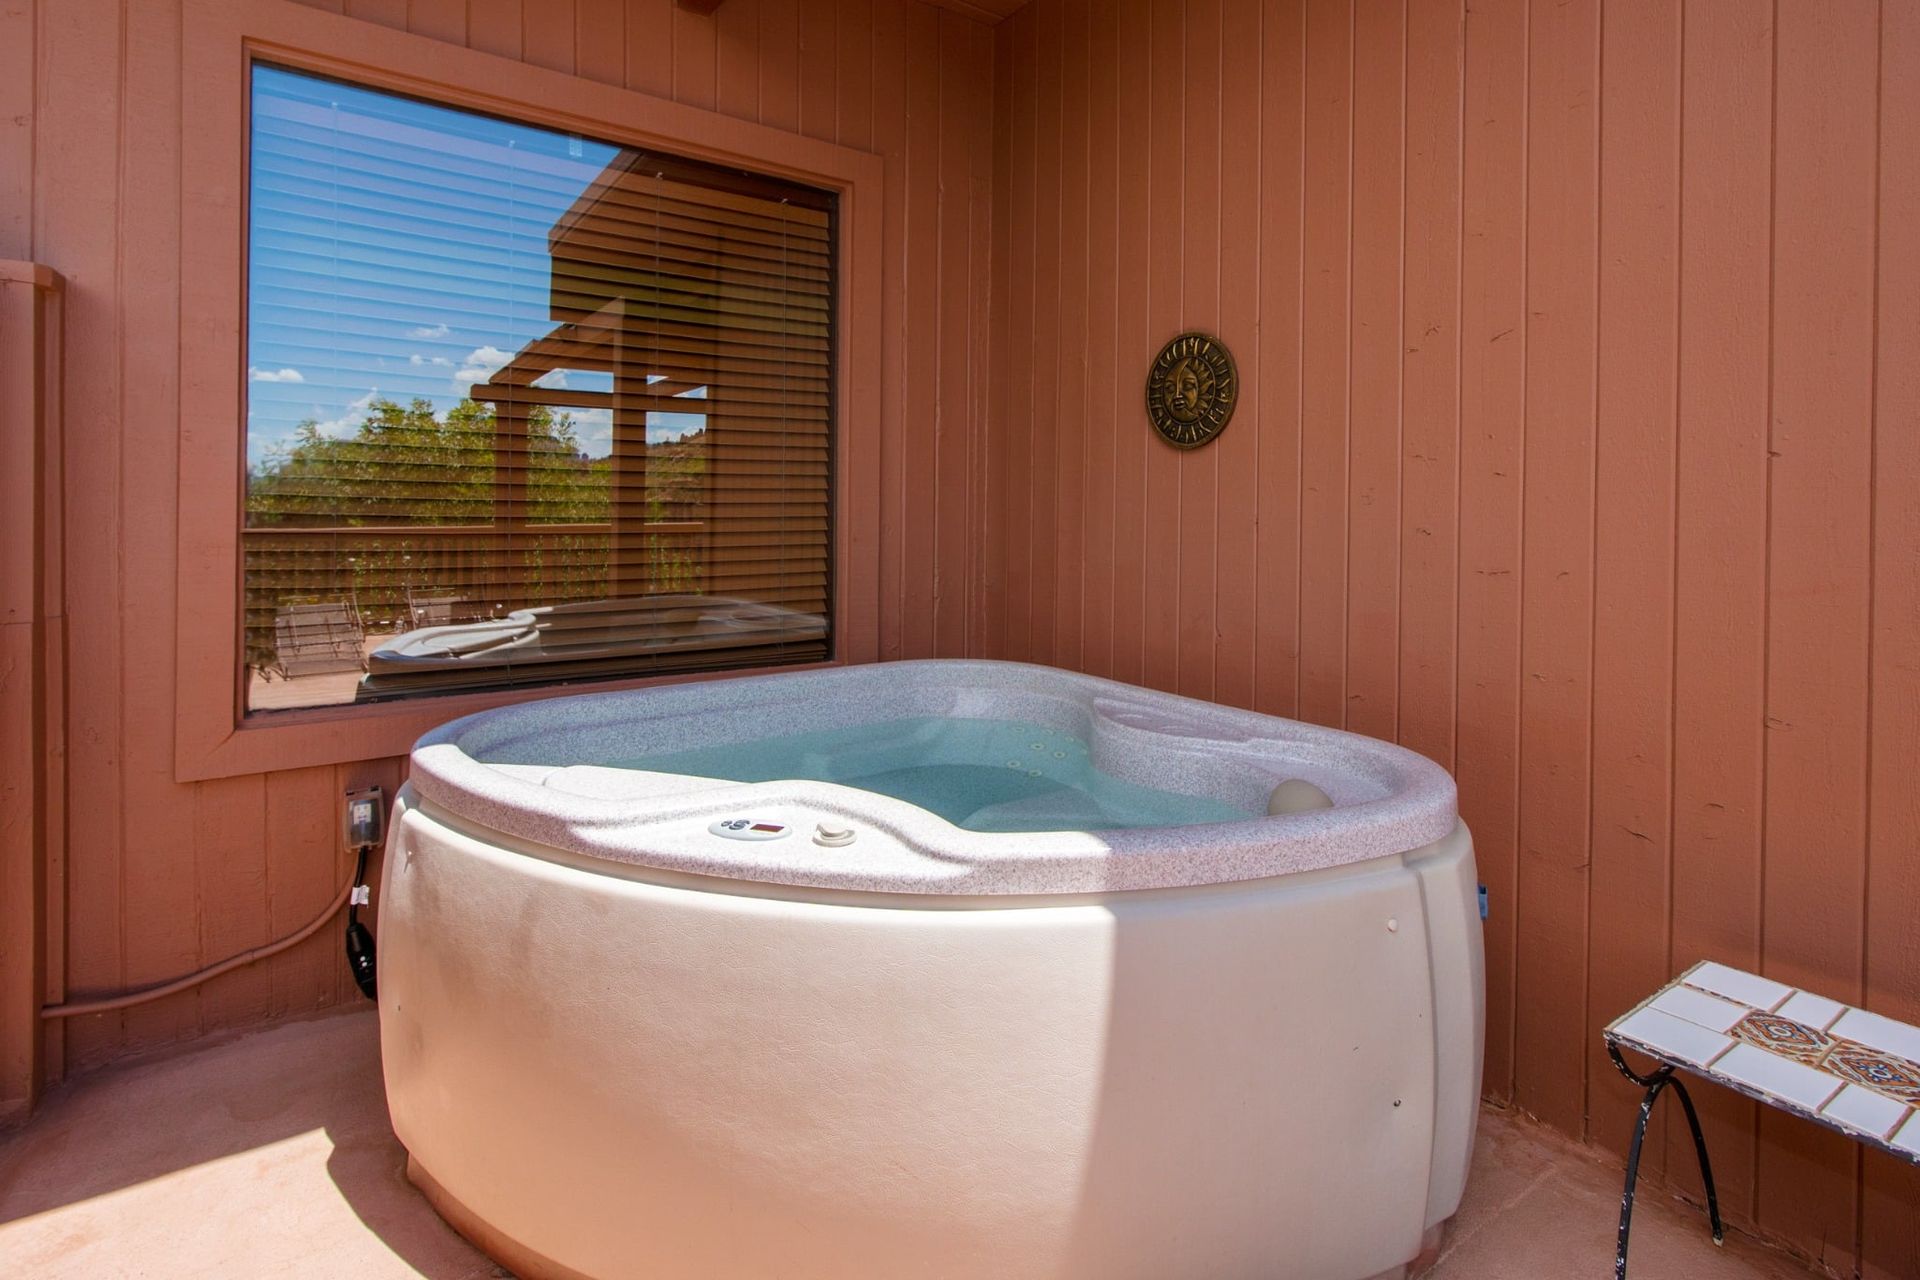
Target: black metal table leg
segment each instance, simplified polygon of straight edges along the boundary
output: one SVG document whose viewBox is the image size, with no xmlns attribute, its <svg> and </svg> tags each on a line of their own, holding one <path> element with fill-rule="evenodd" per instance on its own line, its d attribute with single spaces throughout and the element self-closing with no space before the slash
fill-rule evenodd
<svg viewBox="0 0 1920 1280">
<path fill-rule="evenodd" d="M 1626 1063 L 1615 1044 L 1609 1040 L 1606 1048 L 1614 1065 L 1629 1081 L 1646 1088 L 1628 1153 L 1616 1250 L 1615 1280 L 1626 1280 L 1629 1239 L 1640 1155 L 1653 1107 L 1663 1089 L 1671 1086 L 1679 1098 L 1688 1121 L 1699 1161 L 1708 1206 L 1713 1239 L 1717 1245 L 1723 1242 L 1724 1234 L 1708 1155 L 1696 1110 L 1684 1083 L 1674 1077 L 1674 1067 L 1664 1064 L 1647 1077 L 1637 1073 Z"/>
</svg>

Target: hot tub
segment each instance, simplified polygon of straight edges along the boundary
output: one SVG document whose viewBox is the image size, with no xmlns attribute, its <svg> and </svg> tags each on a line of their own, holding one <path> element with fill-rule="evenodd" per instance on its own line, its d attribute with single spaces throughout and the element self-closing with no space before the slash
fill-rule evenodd
<svg viewBox="0 0 1920 1280">
<path fill-rule="evenodd" d="M 1483 1026 L 1482 948 L 1472 852 L 1447 774 L 1414 752 L 1362 737 L 1026 664 L 929 660 L 557 698 L 456 720 L 419 741 L 388 841 L 380 918 L 380 1017 L 388 1101 L 414 1177 L 446 1218 L 522 1277 L 1181 1280 L 1398 1277 L 1458 1207 L 1474 1134 Z"/>
</svg>

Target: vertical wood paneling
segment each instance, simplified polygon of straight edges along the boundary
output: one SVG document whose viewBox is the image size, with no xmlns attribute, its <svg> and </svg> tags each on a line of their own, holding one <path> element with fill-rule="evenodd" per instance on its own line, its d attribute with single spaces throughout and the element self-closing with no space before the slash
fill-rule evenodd
<svg viewBox="0 0 1920 1280">
<path fill-rule="evenodd" d="M 990 343 L 992 290 L 1000 284 L 995 272 L 996 166 L 999 156 L 994 114 L 999 102 L 996 93 L 997 60 L 996 39 L 991 28 L 975 26 L 970 33 L 973 58 L 971 93 L 962 113 L 970 123 L 971 151 L 969 174 L 972 196 L 968 212 L 970 251 L 966 280 L 970 298 L 968 346 L 970 433 L 967 483 L 972 486 L 967 581 L 966 652 L 973 656 L 985 652 L 988 602 L 984 581 L 999 538 L 998 525 L 988 517 L 988 504 L 993 485 L 990 418 L 997 353 Z"/>
<path fill-rule="evenodd" d="M 467 0 L 467 40 L 469 47 L 499 56 L 518 59 L 522 49 L 519 0 Z M 630 26 L 628 32 L 629 51 L 627 61 L 630 87 L 636 87 L 631 80 L 635 64 L 631 46 L 642 33 L 638 28 Z M 658 4 L 670 4 L 672 0 L 653 0 Z"/>
<path fill-rule="evenodd" d="M 1525 477 L 1526 245 L 1526 124 L 1528 15 L 1523 0 L 1495 0 L 1475 4 L 1466 18 L 1462 216 L 1459 529 L 1458 715 L 1455 770 L 1462 817 L 1474 833 L 1478 867 L 1490 899 L 1485 931 L 1487 1032 L 1483 1084 L 1490 1096 L 1510 1099 L 1514 1090 L 1515 950 L 1520 907 L 1516 894 L 1519 759 L 1521 499 Z"/>
<path fill-rule="evenodd" d="M 975 651 L 1068 664 L 1400 738 L 1453 768 L 1489 891 L 1487 1090 L 1613 1147 L 1629 1101 L 1595 1059 L 1595 1030 L 1662 973 L 1707 955 L 1920 1017 L 1915 945 L 1920 584 L 1920 384 L 1915 378 L 1920 26 L 1911 7 L 1838 1 L 1778 8 L 1732 0 L 1356 5 L 1343 0 L 1036 0 L 993 32 L 910 0 L 732 0 L 707 18 L 660 0 L 307 0 L 322 8 L 876 150 L 886 157 L 882 476 L 883 654 Z M 185 786 L 171 782 L 171 578 L 179 311 L 176 5 L 40 0 L 0 46 L 35 96 L 1 125 L 0 238 L 66 274 L 72 768 L 88 782 L 67 842 L 65 953 L 74 989 L 112 989 L 213 961 L 301 924 L 348 872 L 331 827 L 345 785 L 398 785 L 402 760 Z M 1712 1089 L 1700 1096 L 1730 1215 L 1869 1276 L 1920 1270 L 1915 1173 Z M 66 1028 L 72 1066 L 199 1031 L 354 998 L 331 930 L 284 958 L 170 1003 Z M 1225 441 L 1182 457 L 1149 438 L 1139 380 L 1157 346 L 1184 326 L 1215 328 L 1239 356 L 1244 400 Z M 76 155 L 107 186 L 34 185 L 36 155 Z"/>
<path fill-rule="evenodd" d="M 859 150 L 870 150 L 873 145 L 873 17 L 871 0 L 840 0 L 836 29 L 837 142 Z M 972 77 L 974 87 L 982 94 L 979 109 L 963 116 L 983 128 L 990 128 L 992 71 L 991 64 Z M 984 42 L 990 39 L 982 29 L 969 29 Z"/>
<path fill-rule="evenodd" d="M 1059 70 L 1061 151 L 1059 163 L 1058 322 L 1061 345 L 1077 344 L 1078 356 L 1059 360 L 1049 415 L 1053 425 L 1055 476 L 1052 538 L 1061 564 L 1082 565 L 1086 560 L 1084 427 L 1086 374 L 1084 336 L 1087 328 L 1088 238 L 1083 232 L 1088 223 L 1088 12 L 1086 0 L 1063 0 L 1061 54 Z M 1055 642 L 1050 661 L 1076 667 L 1082 664 L 1083 572 L 1064 573 L 1056 582 L 1052 612 Z"/>
<path fill-rule="evenodd" d="M 1599 1042 L 1603 1026 L 1670 976 L 1668 940 L 1673 761 L 1670 752 L 1673 689 L 1679 169 L 1680 11 L 1667 0 L 1631 0 L 1603 10 L 1604 67 L 1601 88 L 1600 241 L 1593 667 L 1595 688 L 1609 691 L 1593 700 L 1590 928 L 1592 940 L 1585 1039 L 1593 1132 L 1612 1146 L 1625 1147 L 1640 1093 L 1612 1068 Z M 1659 1161 L 1661 1145 L 1656 1134 L 1648 1159 Z"/>
<path fill-rule="evenodd" d="M 1149 211 L 1147 257 L 1147 337 L 1150 354 L 1180 331 L 1184 257 L 1185 169 L 1183 148 L 1185 32 L 1183 6 L 1173 0 L 1156 0 L 1150 5 L 1149 74 L 1151 114 L 1142 140 L 1149 151 Z M 1143 569 L 1145 615 L 1141 623 L 1145 684 L 1172 690 L 1177 682 L 1179 538 L 1179 478 L 1177 457 L 1165 448 L 1149 445 L 1145 452 L 1145 551 Z"/>
<path fill-rule="evenodd" d="M 1320 723 L 1338 725 L 1344 721 L 1346 684 L 1346 601 L 1351 329 L 1353 9 L 1351 0 L 1306 0 L 1305 199 L 1301 430 L 1299 664 L 1298 715 Z"/>
<path fill-rule="evenodd" d="M 63 553 L 69 567 L 83 566 L 94 589 L 66 600 L 69 673 L 67 742 L 70 776 L 85 779 L 86 802 L 70 806 L 68 848 L 89 853 L 71 858 L 67 869 L 68 990 L 117 990 L 126 983 L 124 868 L 120 601 L 122 364 L 118 356 L 126 325 L 118 309 L 123 265 L 117 199 L 102 199 L 91 184 L 42 181 L 35 186 L 33 252 L 65 275 L 63 354 L 69 375 L 63 388 L 65 513 Z M 122 54 L 124 35 L 120 6 L 107 0 L 88 0 L 39 9 L 40 70 L 36 149 L 51 156 L 97 155 L 100 184 L 117 195 L 121 182 L 120 147 L 125 116 Z M 97 1061 L 118 1045 L 125 1018 L 109 1013 L 67 1027 L 67 1053 L 76 1062 Z"/>
<path fill-rule="evenodd" d="M 986 607 L 1036 625 L 989 632 L 989 656 L 1032 657 L 1398 738 L 1452 769 L 1489 894 L 1486 1091 L 1619 1152 L 1635 1102 L 1600 1054 L 1599 1029 L 1672 971 L 1709 956 L 1912 1017 L 1920 1011 L 1917 955 L 1920 707 L 1920 385 L 1914 372 L 1920 27 L 1910 7 L 1850 1 L 1777 7 L 1726 0 L 1477 0 L 1472 4 L 1123 0 L 1086 32 L 1088 116 L 1079 118 L 1078 2 L 1035 0 L 999 30 L 1010 85 L 997 120 L 1009 304 L 995 315 L 1007 404 L 991 424 L 1004 492 L 988 495 L 1012 560 L 1030 548 L 1032 575 L 993 576 Z M 1914 1174 L 1721 1091 L 1699 1093 L 1729 1214 L 1839 1266 L 1885 1277 L 1920 1271 Z M 1138 398 L 1151 354 L 1180 327 L 1216 327 L 1240 359 L 1244 399 L 1224 440 L 1183 458 L 1152 440 Z M 1653 1175 L 1695 1186 L 1685 1126 L 1671 1126 L 1646 1157 Z M 1059 389 L 1084 377 L 1084 417 L 1043 420 Z"/>
<path fill-rule="evenodd" d="M 344 13 L 354 18 L 402 29 L 406 27 L 410 0 L 344 0 Z M 338 3 L 322 5 L 340 12 L 342 6 Z"/>
<path fill-rule="evenodd" d="M 887 270 L 882 293 L 888 340 L 883 355 L 882 387 L 885 410 L 897 421 L 907 420 L 907 344 L 909 320 L 906 302 L 908 228 L 907 9 L 883 5 L 875 17 L 873 76 L 875 107 L 875 148 L 885 159 L 884 245 Z M 881 476 L 880 583 L 882 630 L 880 653 L 883 659 L 903 656 L 901 637 L 904 577 L 905 461 L 898 438 L 883 440 L 879 468 Z M 791 76 L 791 57 L 781 61 L 777 36 L 787 32 L 797 48 L 797 10 L 789 10 L 791 0 L 762 0 L 762 123 L 771 123 L 774 111 L 794 113 L 783 128 L 797 120 L 797 76 Z"/>
<path fill-rule="evenodd" d="M 624 85 L 626 44 L 625 27 L 625 0 L 576 0 L 575 19 L 576 51 L 576 73 L 585 78 L 614 85 Z M 454 34 L 442 34 L 441 39 L 457 40 Z"/>
<path fill-rule="evenodd" d="M 33 260 L 34 120 L 35 69 L 37 50 L 35 6 L 14 5 L 0 11 L 0 150 L 0 254 L 17 261 Z"/>
<path fill-rule="evenodd" d="M 1259 371 L 1259 397 L 1252 426 L 1257 434 L 1256 575 L 1254 706 L 1267 713 L 1293 715 L 1298 711 L 1303 350 L 1306 44 L 1305 7 L 1280 0 L 1264 0 L 1261 62 L 1259 332 L 1255 358 Z M 1145 432 L 1130 432 L 1145 442 Z"/>
<path fill-rule="evenodd" d="M 1120 88 L 1119 23 L 1102 14 L 1089 21 L 1089 67 L 1086 108 L 1088 157 L 1087 219 L 1087 342 L 1085 449 L 1087 472 L 1085 488 L 1085 548 L 1081 578 L 1081 666 L 1095 674 L 1110 674 L 1115 667 L 1114 588 L 1119 571 L 1116 552 L 1120 455 L 1119 433 L 1106 429 L 1117 414 L 1120 339 L 1118 246 L 1120 139 L 1110 124 L 1116 117 Z"/>
<path fill-rule="evenodd" d="M 1259 316 L 1261 155 L 1260 150 L 1262 18 L 1260 0 L 1225 0 L 1221 40 L 1219 277 L 1218 334 L 1239 356 L 1242 421 L 1218 441 L 1210 525 L 1217 563 L 1213 597 L 1214 629 L 1212 696 L 1227 703 L 1251 706 L 1255 691 L 1255 608 L 1262 587 L 1257 560 L 1257 527 L 1243 516 L 1257 506 L 1261 403 L 1260 320 Z M 1102 418 L 1090 419 L 1089 432 Z"/>
<path fill-rule="evenodd" d="M 1865 863 L 1876 239 L 1877 14 L 1870 4 L 1844 3 L 1781 5 L 1775 54 L 1776 120 L 1798 122 L 1775 133 L 1772 374 L 1766 710 L 1767 739 L 1762 954 L 1767 972 L 1849 1002 L 1860 998 Z M 1766 1109 L 1760 1121 L 1759 1213 L 1799 1238 L 1821 1238 L 1820 1260 L 1843 1271 L 1853 1264 L 1856 1153 L 1843 1137 L 1797 1125 Z"/>
<path fill-rule="evenodd" d="M 1599 55 L 1597 0 L 1572 0 L 1565 4 L 1535 4 L 1530 12 L 1528 81 L 1526 396 L 1521 639 L 1522 679 L 1516 958 L 1515 1101 L 1564 1130 L 1581 1131 L 1585 1057 L 1580 992 L 1585 991 L 1589 847 L 1594 398 L 1595 394 L 1597 91 Z"/>
<path fill-rule="evenodd" d="M 1219 333 L 1220 131 L 1221 12 L 1219 0 L 1190 0 L 1181 23 L 1185 44 L 1184 67 L 1174 73 L 1185 81 L 1182 189 L 1183 199 L 1179 329 Z M 1218 449 L 1177 452 L 1172 457 L 1178 481 L 1177 508 L 1170 531 L 1178 546 L 1176 586 L 1171 598 L 1176 648 L 1174 689 L 1185 695 L 1206 698 L 1212 696 L 1216 529 L 1211 514 L 1215 509 Z M 1206 199 L 1185 200 L 1188 193 L 1206 193 Z"/>
<path fill-rule="evenodd" d="M 800 109 L 799 132 L 822 139 L 834 139 L 837 127 L 837 24 L 834 0 L 803 0 L 800 17 L 799 71 L 800 75 Z"/>
<path fill-rule="evenodd" d="M 969 507 L 968 458 L 973 429 L 969 388 L 969 330 L 972 314 L 967 283 L 972 245 L 970 226 L 972 149 L 975 141 L 967 116 L 974 74 L 971 38 L 972 22 L 944 11 L 938 15 L 937 86 L 940 136 L 935 145 L 938 197 L 936 229 L 929 242 L 936 248 L 937 279 L 929 312 L 936 329 L 930 336 L 937 367 L 929 385 L 935 394 L 933 446 L 928 453 L 933 498 L 930 632 L 923 652 L 944 656 L 966 656 L 967 644 Z"/>
<path fill-rule="evenodd" d="M 741 3 L 722 5 L 715 13 L 715 110 L 745 120 L 758 120 L 760 113 L 760 76 L 759 11 L 758 0 L 745 0 Z"/>
<path fill-rule="evenodd" d="M 1056 644 L 1057 522 L 1059 462 L 1058 386 L 1061 372 L 1056 358 L 1062 336 L 1060 325 L 1061 223 L 1062 75 L 1063 5 L 1049 5 L 1039 12 L 1034 150 L 1035 176 L 1032 341 L 1035 376 L 1030 392 L 1027 431 L 1031 444 L 1024 456 L 1030 497 L 1032 603 L 1028 615 L 1028 654 L 1033 661 L 1052 662 Z M 1066 341 L 1078 343 L 1078 335 L 1067 334 Z"/>
<path fill-rule="evenodd" d="M 934 642 L 937 517 L 938 500 L 936 474 L 940 422 L 937 383 L 939 372 L 939 272 L 938 237 L 940 213 L 939 31 L 941 15 L 929 7 L 918 7 L 908 15 L 906 49 L 909 64 L 928 69 L 907 79 L 905 109 L 907 135 L 905 295 L 910 301 L 903 321 L 907 387 L 906 420 L 915 426 L 902 441 L 900 540 L 903 566 L 900 635 L 904 653 L 932 653 Z"/>
<path fill-rule="evenodd" d="M 1759 966 L 1766 600 L 1771 194 L 1772 30 L 1770 10 L 1733 0 L 1689 5 L 1683 28 L 1678 406 L 1673 743 L 1672 959 L 1706 956 L 1749 970 Z M 1716 1089 L 1698 1098 L 1710 1149 L 1727 1153 L 1715 1173 L 1723 1203 L 1751 1215 L 1757 1114 L 1753 1103 Z M 1690 1138 L 1670 1127 L 1667 1168 L 1684 1185 L 1695 1187 Z"/>
<path fill-rule="evenodd" d="M 987 346 L 989 372 L 987 432 L 983 443 L 986 456 L 984 559 L 981 582 L 980 653 L 1009 653 L 1008 616 L 1010 601 L 1010 528 L 1012 521 L 1012 466 L 1016 452 L 1010 434 L 1014 415 L 1010 389 L 1011 353 L 1008 338 L 1013 323 L 1009 313 L 1012 209 L 1008 176 L 1012 171 L 1013 71 L 1015 20 L 1008 20 L 994 30 L 992 42 L 993 69 L 991 163 L 994 180 L 992 194 Z"/>
<path fill-rule="evenodd" d="M 797 132 L 800 118 L 800 12 L 798 0 L 759 0 L 759 35 L 761 70 L 761 123 Z M 875 76 L 905 73 L 904 48 L 894 45 L 896 60 L 891 63 L 876 57 Z M 878 21 L 898 31 L 903 29 L 908 9 L 894 7 L 879 16 Z"/>
<path fill-rule="evenodd" d="M 406 24 L 408 30 L 450 43 L 465 43 L 467 36 L 467 0 L 406 0 Z M 587 0 L 604 7 L 608 0 Z M 612 0 L 617 5 L 620 0 Z"/>
<path fill-rule="evenodd" d="M 538 5 L 522 4 L 521 15 L 522 57 L 527 63 L 570 74 L 575 70 L 576 37 L 574 19 L 576 0 L 544 0 Z"/>
<path fill-rule="evenodd" d="M 1392 739 L 1396 733 L 1398 673 L 1400 480 L 1404 173 L 1405 6 L 1379 3 L 1356 6 L 1353 39 L 1352 175 L 1350 307 L 1350 412 L 1345 603 L 1347 668 L 1341 724 L 1355 731 Z"/>
<path fill-rule="evenodd" d="M 281 938 L 301 928 L 333 900 L 344 877 L 336 869 L 339 819 L 334 767 L 320 766 L 270 775 L 265 778 L 264 817 L 266 830 L 275 834 L 267 846 L 268 938 Z M 266 962 L 269 1010 L 274 1016 L 294 1014 L 332 1003 L 336 993 L 334 970 L 340 966 L 340 940 L 328 929 L 310 940 Z"/>
<path fill-rule="evenodd" d="M 119 622 L 123 652 L 139 655 L 119 672 L 125 729 L 125 809 L 120 817 L 124 893 L 130 916 L 125 935 L 128 983 L 141 985 L 169 979 L 196 968 L 200 953 L 193 930 L 178 926 L 195 918 L 200 891 L 191 823 L 148 820 L 140 816 L 180 812 L 184 798 L 171 769 L 171 730 L 174 708 L 172 653 L 177 608 L 172 579 L 177 483 L 180 194 L 180 19 L 166 5 L 128 8 L 125 128 L 158 124 L 148 142 L 121 155 L 124 190 L 121 237 L 143 247 L 137 278 L 121 278 L 119 305 L 128 331 L 144 338 L 126 345 L 119 412 L 126 530 L 121 551 L 125 572 Z M 134 1042 L 163 1043 L 200 1030 L 199 1011 L 190 999 L 131 1008 L 124 1014 L 125 1034 Z"/>
<path fill-rule="evenodd" d="M 1036 245 L 1039 233 L 1035 210 L 1037 188 L 1034 147 L 1040 77 L 1036 8 L 1031 6 L 1016 13 L 1003 27 L 1011 44 L 1009 166 L 1004 181 L 1011 209 L 1008 233 L 1006 303 L 1001 324 L 1008 330 L 1006 363 L 1001 373 L 1006 382 L 1006 416 L 999 428 L 1005 442 L 1000 473 L 1003 477 L 1007 593 L 1003 655 L 1024 660 L 1033 656 L 1032 628 L 1036 526 L 1030 470 L 1038 433 L 1034 419 L 1035 360 L 1033 350 Z"/>
<path fill-rule="evenodd" d="M 1460 436 L 1461 139 L 1465 13 L 1459 4 L 1413 4 L 1407 11 L 1405 122 L 1406 205 L 1413 213 L 1403 219 L 1405 298 L 1402 324 L 1400 641 L 1397 706 L 1401 741 L 1451 769 L 1454 758 Z"/>
<path fill-rule="evenodd" d="M 1156 342 L 1148 319 L 1153 273 L 1145 266 L 1153 256 L 1151 199 L 1152 157 L 1146 144 L 1151 116 L 1151 6 L 1137 1 L 1121 5 L 1116 18 L 1119 101 L 1112 118 L 1117 126 L 1119 190 L 1114 211 L 1118 278 L 1115 285 L 1116 423 L 1125 422 L 1139 386 L 1127 373 L 1147 366 Z M 1145 618 L 1150 609 L 1144 565 L 1149 538 L 1147 514 L 1147 466 L 1152 445 L 1147 433 L 1118 431 L 1115 449 L 1112 674 L 1122 680 L 1145 682 Z M 1016 190 L 1014 212 L 1020 207 Z"/>
<path fill-rule="evenodd" d="M 670 96 L 672 89 L 671 15 L 675 0 L 626 0 L 625 71 L 627 87 L 658 96 Z M 519 4 L 521 0 L 486 0 L 499 8 Z M 477 28 L 479 18 L 476 12 L 471 20 Z M 749 5 L 746 11 L 753 12 L 756 6 Z"/>
<path fill-rule="evenodd" d="M 198 783 L 192 790 L 193 863 L 201 890 L 198 915 L 198 940 L 201 954 L 213 960 L 235 955 L 268 942 L 271 891 L 268 879 L 268 842 L 266 838 L 266 775 L 255 775 Z M 233 970 L 194 989 L 204 1027 L 259 1020 L 267 1014 L 270 971 L 266 966 L 256 965 Z"/>
<path fill-rule="evenodd" d="M 1879 142 L 1879 185 L 1872 497 L 1873 528 L 1870 733 L 1864 999 L 1871 1007 L 1895 1018 L 1920 1024 L 1920 932 L 1913 925 L 1913 905 L 1920 897 L 1920 788 L 1913 784 L 1914 761 L 1920 760 L 1920 588 L 1920 440 L 1920 292 L 1920 157 L 1911 141 L 1920 135 L 1920 7 L 1890 4 L 1882 9 Z M 1920 1167 L 1868 1152 L 1863 1177 L 1861 1258 L 1865 1275 L 1880 1280 L 1920 1273 Z"/>
<path fill-rule="evenodd" d="M 179 260 L 181 8 L 177 2 L 41 1 L 0 14 L 0 63 L 22 72 L 6 81 L 20 99 L 0 120 L 0 197 L 0 237 L 8 253 L 53 264 L 66 278 L 65 374 L 70 711 L 71 786 L 85 788 L 65 844 L 52 858 L 67 907 L 48 927 L 76 996 L 169 979 L 297 929 L 337 893 L 352 867 L 336 836 L 339 794 L 353 785 L 399 786 L 405 762 L 392 759 L 187 785 L 173 781 L 176 522 L 181 499 L 205 479 L 177 476 L 182 268 Z M 718 19 L 680 12 L 667 0 L 310 0 L 312 7 L 580 75 L 798 127 L 886 154 L 882 451 L 899 486 L 885 505 L 896 585 L 906 528 L 931 533 L 936 471 L 959 471 L 936 486 L 947 517 L 939 540 L 942 650 L 965 652 L 971 544 L 968 513 L 986 498 L 964 461 L 983 433 L 992 154 L 992 41 L 985 27 L 912 0 L 810 2 L 804 39 L 793 0 L 729 0 Z M 329 928 L 295 950 L 165 1001 L 53 1027 L 54 1073 L 210 1030 L 361 998 L 340 960 L 338 928 Z M 930 621 L 903 628 L 898 597 L 883 615 L 893 656 L 929 656 L 936 648 Z M 914 282 L 927 306 L 907 307 L 908 264 L 926 264 Z M 64 156 L 59 174 L 35 173 L 35 154 Z M 909 135 L 907 88 L 926 86 Z M 911 493 L 897 462 L 919 459 Z M 34 181 L 84 171 L 89 182 Z M 908 171 L 919 182 L 909 226 Z"/>
<path fill-rule="evenodd" d="M 673 97 L 682 103 L 708 109 L 716 108 L 717 72 L 716 18 L 711 14 L 698 14 L 676 6 L 671 15 L 673 50 Z M 585 75 L 584 69 L 576 66 L 576 73 Z"/>
</svg>

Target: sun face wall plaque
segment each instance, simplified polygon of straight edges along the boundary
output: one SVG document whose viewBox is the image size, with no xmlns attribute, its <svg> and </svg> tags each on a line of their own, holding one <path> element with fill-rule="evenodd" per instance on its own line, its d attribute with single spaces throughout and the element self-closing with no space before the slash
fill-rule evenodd
<svg viewBox="0 0 1920 1280">
<path fill-rule="evenodd" d="M 1224 431 L 1237 402 L 1237 371 L 1230 353 L 1217 339 L 1205 333 L 1189 332 L 1177 336 L 1162 349 L 1150 368 L 1145 389 L 1148 417 L 1158 436 L 1178 449 L 1193 449 L 1212 441 Z"/>
</svg>

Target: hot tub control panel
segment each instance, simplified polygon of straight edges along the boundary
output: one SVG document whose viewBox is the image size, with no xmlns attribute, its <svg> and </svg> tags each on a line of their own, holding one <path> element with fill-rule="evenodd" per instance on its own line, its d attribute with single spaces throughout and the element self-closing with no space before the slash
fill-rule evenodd
<svg viewBox="0 0 1920 1280">
<path fill-rule="evenodd" d="M 711 823 L 708 829 L 713 835 L 736 840 L 758 841 L 778 839 L 790 834 L 793 829 L 790 825 L 771 818 L 752 816 L 729 816 Z"/>
</svg>

